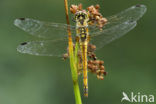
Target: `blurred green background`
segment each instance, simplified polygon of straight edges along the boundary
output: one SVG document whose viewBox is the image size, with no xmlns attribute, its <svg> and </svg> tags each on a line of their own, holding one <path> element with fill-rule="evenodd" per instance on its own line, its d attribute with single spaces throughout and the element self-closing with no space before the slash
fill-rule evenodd
<svg viewBox="0 0 156 104">
<path fill-rule="evenodd" d="M 65 19 L 64 6 L 64 0 L 0 0 L 0 104 L 75 104 L 74 98 L 73 87 L 71 76 L 70 69 L 68 60 L 64 61 L 56 57 L 43 57 L 21 54 L 16 51 L 16 47 L 22 42 L 30 40 L 35 40 L 36 38 L 29 35 L 23 31 L 14 26 L 13 23 L 14 19 L 21 17 L 30 17 L 36 19 L 42 20 L 62 23 L 66 23 Z M 133 5 L 138 4 L 145 4 L 148 10 L 144 16 L 140 19 L 136 28 L 123 37 L 113 42 L 97 52 L 97 56 L 101 59 L 105 61 L 105 67 L 108 74 L 103 81 L 97 79 L 95 75 L 89 74 L 89 97 L 85 99 L 82 95 L 83 104 L 121 104 L 122 92 L 126 92 L 128 95 L 133 91 L 136 95 L 139 91 L 142 94 L 151 94 L 156 96 L 156 51 L 156 40 L 155 42 L 156 34 L 156 0 L 80 0 L 69 0 L 69 4 L 78 4 L 80 1 L 86 7 L 90 5 L 99 3 L 101 6 L 101 11 L 104 16 L 112 15 L 121 11 Z M 83 90 L 82 77 L 80 77 L 80 84 L 81 94 L 83 94 Z"/>
</svg>

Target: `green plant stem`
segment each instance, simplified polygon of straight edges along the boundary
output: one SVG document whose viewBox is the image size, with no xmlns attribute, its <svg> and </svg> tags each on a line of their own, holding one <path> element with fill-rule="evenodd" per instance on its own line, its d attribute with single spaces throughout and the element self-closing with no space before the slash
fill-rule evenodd
<svg viewBox="0 0 156 104">
<path fill-rule="evenodd" d="M 75 64 L 75 59 L 74 54 L 71 54 L 70 57 L 70 64 L 72 76 L 73 84 L 74 88 L 75 100 L 76 104 L 82 104 L 80 90 L 79 91 L 78 79 L 77 68 Z"/>
<path fill-rule="evenodd" d="M 78 83 L 78 74 L 75 75 L 77 75 L 77 79 L 76 82 L 73 82 L 74 86 L 75 98 L 77 102 L 75 103 L 78 104 L 82 104 L 81 99 L 81 97 Z M 77 72 L 78 70 L 78 63 L 79 65 L 78 58 L 78 48 L 79 50 L 78 42 L 76 42 L 75 46 L 75 50 L 74 57 L 75 63 L 76 73 L 79 73 Z"/>
<path fill-rule="evenodd" d="M 73 81 L 74 86 L 74 90 L 75 96 L 76 104 L 82 104 L 80 92 L 79 88 L 78 81 L 74 82 Z"/>
<path fill-rule="evenodd" d="M 69 53 L 70 61 L 70 65 L 72 76 L 73 84 L 74 88 L 75 100 L 76 104 L 82 104 L 80 92 L 78 83 L 78 79 L 77 66 L 77 55 L 74 55 L 73 45 L 71 33 L 70 27 L 68 25 L 68 39 Z M 66 15 L 67 24 L 70 25 L 69 21 L 68 10 L 68 0 L 64 0 L 65 7 L 65 11 Z"/>
</svg>

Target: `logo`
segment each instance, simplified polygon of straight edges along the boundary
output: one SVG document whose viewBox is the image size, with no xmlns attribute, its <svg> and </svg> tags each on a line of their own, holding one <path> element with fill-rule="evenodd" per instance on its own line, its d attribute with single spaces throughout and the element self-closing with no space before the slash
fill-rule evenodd
<svg viewBox="0 0 156 104">
<path fill-rule="evenodd" d="M 142 94 L 139 92 L 136 94 L 132 92 L 128 95 L 124 92 L 123 93 L 122 92 L 123 96 L 121 100 L 121 102 L 127 101 L 130 102 L 139 102 L 143 103 L 141 102 L 146 102 L 150 103 L 151 101 L 151 103 L 154 102 L 154 95 L 150 95 Z"/>
</svg>

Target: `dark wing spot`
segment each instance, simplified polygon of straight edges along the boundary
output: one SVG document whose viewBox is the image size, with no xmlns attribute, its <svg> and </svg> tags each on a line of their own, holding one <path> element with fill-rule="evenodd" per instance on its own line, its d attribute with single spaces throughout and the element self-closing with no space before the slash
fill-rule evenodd
<svg viewBox="0 0 156 104">
<path fill-rule="evenodd" d="M 141 7 L 141 5 L 139 4 L 137 4 L 136 7 Z"/>
<path fill-rule="evenodd" d="M 128 22 L 131 23 L 135 21 L 131 20 Z"/>
<path fill-rule="evenodd" d="M 129 21 L 129 23 L 130 23 L 134 22 L 134 18 L 131 17 Z"/>
<path fill-rule="evenodd" d="M 21 43 L 21 45 L 26 45 L 27 43 L 28 42 L 25 42 Z"/>
<path fill-rule="evenodd" d="M 21 20 L 25 20 L 25 18 L 18 18 Z"/>
</svg>

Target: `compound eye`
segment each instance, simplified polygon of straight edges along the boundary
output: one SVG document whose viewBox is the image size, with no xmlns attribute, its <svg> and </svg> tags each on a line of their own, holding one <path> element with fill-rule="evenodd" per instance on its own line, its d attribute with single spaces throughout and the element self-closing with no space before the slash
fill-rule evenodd
<svg viewBox="0 0 156 104">
<path fill-rule="evenodd" d="M 83 13 L 82 17 L 84 20 L 86 18 L 84 14 Z"/>
<path fill-rule="evenodd" d="M 80 19 L 80 15 L 78 15 L 78 19 Z"/>
</svg>

